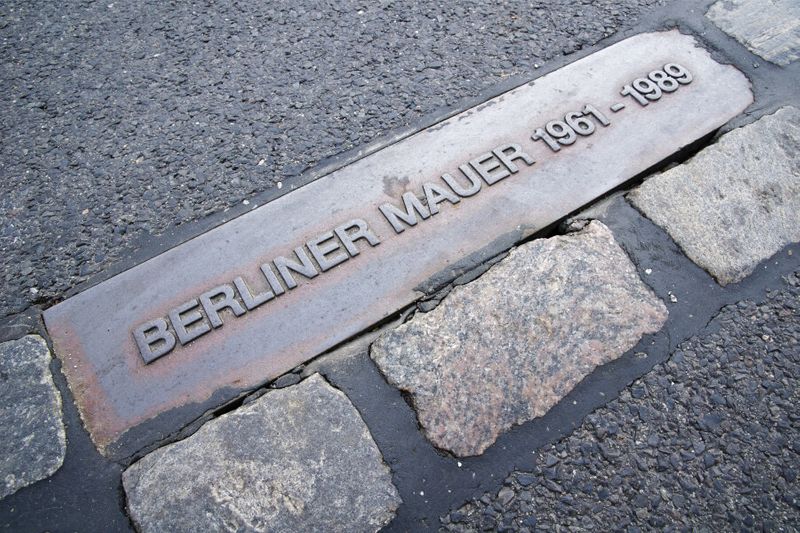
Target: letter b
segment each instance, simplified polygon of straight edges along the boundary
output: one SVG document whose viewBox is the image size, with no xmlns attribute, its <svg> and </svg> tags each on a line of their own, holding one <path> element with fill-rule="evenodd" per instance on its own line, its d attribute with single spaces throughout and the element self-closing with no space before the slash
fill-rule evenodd
<svg viewBox="0 0 800 533">
<path fill-rule="evenodd" d="M 167 322 L 162 318 L 158 318 L 141 325 L 133 331 L 133 335 L 145 364 L 148 364 L 158 358 L 170 352 L 174 347 L 176 343 L 175 337 L 167 328 Z"/>
</svg>

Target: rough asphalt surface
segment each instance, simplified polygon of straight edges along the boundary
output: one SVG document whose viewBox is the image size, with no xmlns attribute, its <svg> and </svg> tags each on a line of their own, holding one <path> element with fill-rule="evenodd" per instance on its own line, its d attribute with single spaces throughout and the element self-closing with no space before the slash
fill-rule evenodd
<svg viewBox="0 0 800 533">
<path fill-rule="evenodd" d="M 798 378 L 800 372 L 800 273 L 796 272 L 786 279 L 785 289 L 771 292 L 760 306 L 746 301 L 724 308 L 702 333 L 681 344 L 666 363 L 656 366 L 613 401 L 592 413 L 572 435 L 539 451 L 534 472 L 514 472 L 496 494 L 488 494 L 441 518 L 444 531 L 606 530 L 635 531 L 655 529 L 669 531 L 790 531 L 800 529 L 800 490 L 797 479 L 800 468 L 800 426 Z"/>
<path fill-rule="evenodd" d="M 549 59 L 578 50 L 633 24 L 646 8 L 661 5 L 666 0 L 539 1 L 515 0 L 499 4 L 455 2 L 442 6 L 408 0 L 388 3 L 314 2 L 281 2 L 235 3 L 70 0 L 66 2 L 12 1 L 0 5 L 0 183 L 0 258 L 2 273 L 0 317 L 22 311 L 32 303 L 48 305 L 90 275 L 103 271 L 170 228 L 243 203 L 257 193 L 279 186 L 290 188 L 300 173 L 324 159 L 419 121 L 423 116 L 479 94 L 510 76 L 530 75 Z"/>
</svg>

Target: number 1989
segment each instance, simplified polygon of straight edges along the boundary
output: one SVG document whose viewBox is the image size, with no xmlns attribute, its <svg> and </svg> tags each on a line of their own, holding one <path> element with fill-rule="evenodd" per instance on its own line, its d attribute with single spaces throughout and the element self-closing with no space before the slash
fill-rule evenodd
<svg viewBox="0 0 800 533">
<path fill-rule="evenodd" d="M 664 93 L 670 93 L 675 91 L 682 85 L 690 84 L 693 79 L 692 75 L 687 69 L 680 65 L 675 63 L 669 63 L 663 66 L 663 70 L 655 70 L 651 72 L 645 77 L 635 79 L 631 84 L 625 85 L 622 89 L 620 94 L 624 96 L 630 96 L 636 100 L 640 105 L 646 106 L 649 102 L 659 100 Z"/>
</svg>

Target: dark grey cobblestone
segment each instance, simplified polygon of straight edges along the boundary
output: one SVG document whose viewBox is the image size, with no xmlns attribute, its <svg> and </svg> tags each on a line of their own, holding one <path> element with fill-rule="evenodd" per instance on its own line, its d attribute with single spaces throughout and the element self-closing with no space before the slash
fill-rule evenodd
<svg viewBox="0 0 800 533">
<path fill-rule="evenodd" d="M 669 531 L 796 531 L 800 526 L 800 488 L 796 480 L 800 469 L 800 426 L 798 378 L 800 371 L 800 277 L 797 272 L 788 278 L 784 290 L 770 292 L 761 306 L 747 301 L 723 309 L 702 334 L 682 343 L 667 362 L 657 367 L 623 391 L 619 398 L 592 413 L 574 433 L 559 442 L 539 451 L 534 472 L 513 472 L 496 494 L 486 494 L 441 518 L 445 531 L 615 530 L 632 532 L 655 529 Z"/>
<path fill-rule="evenodd" d="M 0 8 L 0 177 L 5 192 L 0 197 L 1 316 L 22 310 L 32 302 L 46 303 L 169 228 L 244 202 L 257 193 L 282 184 L 291 188 L 293 178 L 322 159 L 369 142 L 389 130 L 410 125 L 424 115 L 478 94 L 512 75 L 532 76 L 538 64 L 594 43 L 635 22 L 646 7 L 662 4 L 665 0 L 536 1 L 427 3 L 410 1 L 369 3 L 327 2 L 181 2 L 69 0 L 65 2 L 5 1 Z"/>
</svg>

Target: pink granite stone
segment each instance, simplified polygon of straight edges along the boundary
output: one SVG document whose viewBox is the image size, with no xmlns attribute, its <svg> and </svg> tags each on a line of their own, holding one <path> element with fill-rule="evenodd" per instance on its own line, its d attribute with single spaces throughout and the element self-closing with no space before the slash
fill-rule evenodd
<svg viewBox="0 0 800 533">
<path fill-rule="evenodd" d="M 422 427 L 434 445 L 460 456 L 480 455 L 506 429 L 543 415 L 597 367 L 619 357 L 634 346 L 644 334 L 658 331 L 667 318 L 667 308 L 637 276 L 634 266 L 603 223 L 592 222 L 578 233 L 533 241 L 518 248 L 474 282 L 454 289 L 433 311 L 416 315 L 413 319 L 379 338 L 372 346 L 371 355 L 390 383 L 411 394 Z"/>
</svg>

